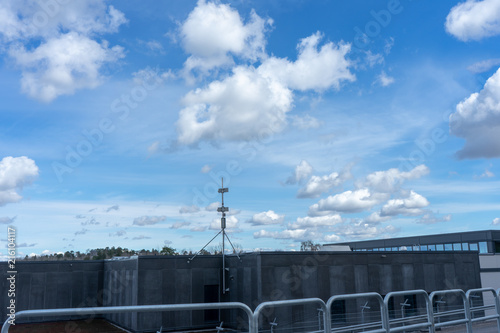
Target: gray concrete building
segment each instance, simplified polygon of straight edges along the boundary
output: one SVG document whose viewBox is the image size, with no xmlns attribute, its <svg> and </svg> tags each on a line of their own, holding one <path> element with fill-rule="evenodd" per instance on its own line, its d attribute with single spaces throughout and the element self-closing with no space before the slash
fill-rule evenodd
<svg viewBox="0 0 500 333">
<path fill-rule="evenodd" d="M 233 255 L 226 256 L 226 270 L 222 271 L 222 256 L 199 256 L 189 263 L 187 256 L 142 256 L 119 260 L 89 261 L 17 262 L 18 293 L 16 297 L 17 310 L 71 307 L 193 303 L 223 302 L 230 301 L 243 302 L 253 310 L 264 301 L 318 297 L 325 301 L 333 295 L 366 292 L 375 292 L 384 295 L 391 291 L 423 289 L 430 293 L 435 290 L 458 288 L 466 290 L 481 287 L 478 251 L 443 251 L 379 252 L 358 251 L 352 252 L 267 252 L 242 254 L 239 258 Z M 224 327 L 245 328 L 247 321 L 244 314 L 236 311 L 201 310 L 190 312 L 176 312 L 119 314 L 105 315 L 106 319 L 134 332 L 155 332 L 162 326 L 164 331 L 214 327 L 224 320 Z M 317 325 L 317 306 L 295 306 L 266 312 L 260 320 L 263 328 L 276 318 L 282 327 L 289 327 L 290 332 L 302 327 Z M 350 322 L 350 313 L 355 313 L 360 304 L 340 302 L 336 307 L 334 320 Z M 6 318 L 7 293 L 3 293 L 0 313 Z M 222 274 L 226 274 L 227 290 L 222 290 Z M 7 263 L 0 263 L 3 272 L 7 272 Z M 2 281 L 2 290 L 6 290 L 6 277 Z M 414 307 L 420 302 L 415 298 Z M 55 318 L 42 318 L 49 321 Z"/>
<path fill-rule="evenodd" d="M 327 244 L 323 245 L 322 249 L 327 251 L 332 248 L 340 246 L 349 246 L 352 251 L 369 252 L 398 252 L 408 253 L 414 251 L 426 252 L 441 251 L 455 251 L 459 252 L 466 251 L 476 251 L 479 255 L 481 283 L 483 287 L 490 287 L 496 289 L 500 288 L 500 230 L 485 230 L 481 231 L 477 231 L 407 237 L 384 239 L 360 241 Z"/>
</svg>

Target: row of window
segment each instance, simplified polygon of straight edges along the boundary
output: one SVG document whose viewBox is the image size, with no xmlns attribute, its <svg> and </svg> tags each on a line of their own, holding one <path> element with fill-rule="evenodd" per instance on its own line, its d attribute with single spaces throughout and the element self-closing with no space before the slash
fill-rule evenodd
<svg viewBox="0 0 500 333">
<path fill-rule="evenodd" d="M 473 243 L 463 242 L 465 243 L 454 243 L 440 244 L 418 245 L 411 245 L 396 247 L 375 248 L 359 249 L 355 249 L 352 251 L 479 251 L 479 253 L 488 253 L 487 242 L 483 242 Z"/>
</svg>

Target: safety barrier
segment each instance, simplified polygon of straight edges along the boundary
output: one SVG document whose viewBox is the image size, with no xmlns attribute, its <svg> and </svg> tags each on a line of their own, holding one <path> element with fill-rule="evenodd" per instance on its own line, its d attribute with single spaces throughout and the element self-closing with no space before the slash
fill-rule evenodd
<svg viewBox="0 0 500 333">
<path fill-rule="evenodd" d="M 470 289 L 467 293 L 459 289 L 435 291 L 429 295 L 423 290 L 412 290 L 393 292 L 388 293 L 383 299 L 379 293 L 366 293 L 339 295 L 332 296 L 326 303 L 318 298 L 313 298 L 263 302 L 253 311 L 245 304 L 237 302 L 154 305 L 73 308 L 34 310 L 24 310 L 15 314 L 16 320 L 27 317 L 43 317 L 73 315 L 78 316 L 117 313 L 144 312 L 179 311 L 221 309 L 239 309 L 244 311 L 248 318 L 249 333 L 259 333 L 259 318 L 265 308 L 318 304 L 323 315 L 323 328 L 316 331 L 326 333 L 356 330 L 363 330 L 368 333 L 382 333 L 401 332 L 418 329 L 428 329 L 430 333 L 434 333 L 436 328 L 454 325 L 465 324 L 467 333 L 473 333 L 473 322 L 497 320 L 498 333 L 500 330 L 500 289 L 496 290 L 490 288 Z M 332 319 L 333 303 L 337 301 L 354 300 L 364 300 L 368 298 L 373 298 L 377 300 L 380 311 L 380 321 L 365 323 L 358 325 L 347 324 L 343 327 L 332 329 Z M 425 302 L 425 314 L 404 317 L 404 307 L 409 305 L 406 301 L 401 304 L 401 318 L 390 318 L 390 301 L 396 297 L 410 295 L 423 298 Z M 443 298 L 451 295 L 458 296 L 464 306 L 460 309 L 440 311 L 440 304 L 446 304 Z M 480 293 L 492 293 L 495 304 L 474 306 L 473 299 L 480 298 L 480 304 L 483 300 L 481 296 L 476 295 Z M 473 318 L 472 314 L 479 311 L 495 311 L 494 315 L 485 315 Z M 8 317 L 2 326 L 1 333 L 8 333 L 10 325 Z M 444 321 L 439 320 L 448 316 L 463 316 L 463 318 Z M 367 330 L 367 328 L 376 326 L 381 327 L 373 330 Z M 420 321 L 418 324 L 410 322 Z M 436 311 L 433 310 L 436 304 Z M 437 296 L 442 298 L 437 300 Z"/>
</svg>

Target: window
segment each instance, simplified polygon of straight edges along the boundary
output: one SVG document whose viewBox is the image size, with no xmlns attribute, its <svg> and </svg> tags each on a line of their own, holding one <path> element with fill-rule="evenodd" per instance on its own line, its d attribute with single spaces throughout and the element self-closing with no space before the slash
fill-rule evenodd
<svg viewBox="0 0 500 333">
<path fill-rule="evenodd" d="M 486 242 L 479 242 L 479 252 L 482 253 L 488 253 L 488 249 L 487 244 Z"/>
<path fill-rule="evenodd" d="M 445 251 L 452 251 L 453 247 L 452 248 L 452 244 L 446 244 L 444 245 Z"/>
<path fill-rule="evenodd" d="M 464 251 L 468 251 L 469 249 L 469 244 L 467 243 L 462 243 L 462 248 Z"/>
<path fill-rule="evenodd" d="M 428 250 L 431 251 L 436 251 L 436 245 L 428 245 Z"/>
<path fill-rule="evenodd" d="M 393 250 L 389 247 L 390 248 L 385 248 L 385 251 L 389 251 Z"/>
<path fill-rule="evenodd" d="M 420 246 L 416 245 L 414 245 L 413 248 L 414 251 L 419 251 L 420 250 Z"/>
<path fill-rule="evenodd" d="M 478 244 L 476 243 L 470 243 L 469 246 L 471 251 L 478 251 Z"/>
<path fill-rule="evenodd" d="M 453 246 L 453 250 L 456 251 L 460 251 L 462 250 L 461 245 L 460 243 L 454 243 Z"/>
<path fill-rule="evenodd" d="M 426 245 L 422 245 L 421 247 L 420 245 L 420 250 L 423 251 L 428 251 L 428 246 Z"/>
<path fill-rule="evenodd" d="M 500 242 L 498 241 L 496 241 L 495 244 L 495 251 L 496 253 L 500 253 Z"/>
<path fill-rule="evenodd" d="M 444 245 L 442 244 L 437 244 L 436 246 L 436 250 L 439 251 L 444 251 Z"/>
<path fill-rule="evenodd" d="M 392 247 L 392 251 L 396 251 L 400 250 L 400 249 L 396 247 Z"/>
<path fill-rule="evenodd" d="M 413 251 L 413 247 L 411 246 L 406 246 L 406 250 L 409 251 Z"/>
</svg>

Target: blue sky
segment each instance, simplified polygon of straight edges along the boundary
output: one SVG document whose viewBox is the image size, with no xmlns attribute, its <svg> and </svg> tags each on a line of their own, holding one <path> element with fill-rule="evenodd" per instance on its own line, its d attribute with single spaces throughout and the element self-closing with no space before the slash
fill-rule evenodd
<svg viewBox="0 0 500 333">
<path fill-rule="evenodd" d="M 500 188 L 498 159 L 500 155 L 500 6 L 497 0 L 469 1 L 286 1 L 145 1 L 139 6 L 133 1 L 11 1 L 2 1 L 0 11 L 0 224 L 16 226 L 19 255 L 44 254 L 118 245 L 132 249 L 171 247 L 196 251 L 217 233 L 219 224 L 217 189 L 222 176 L 229 190 L 224 203 L 230 208 L 227 223 L 231 240 L 246 250 L 298 250 L 301 241 L 310 240 L 319 243 L 500 228 Z"/>
</svg>

